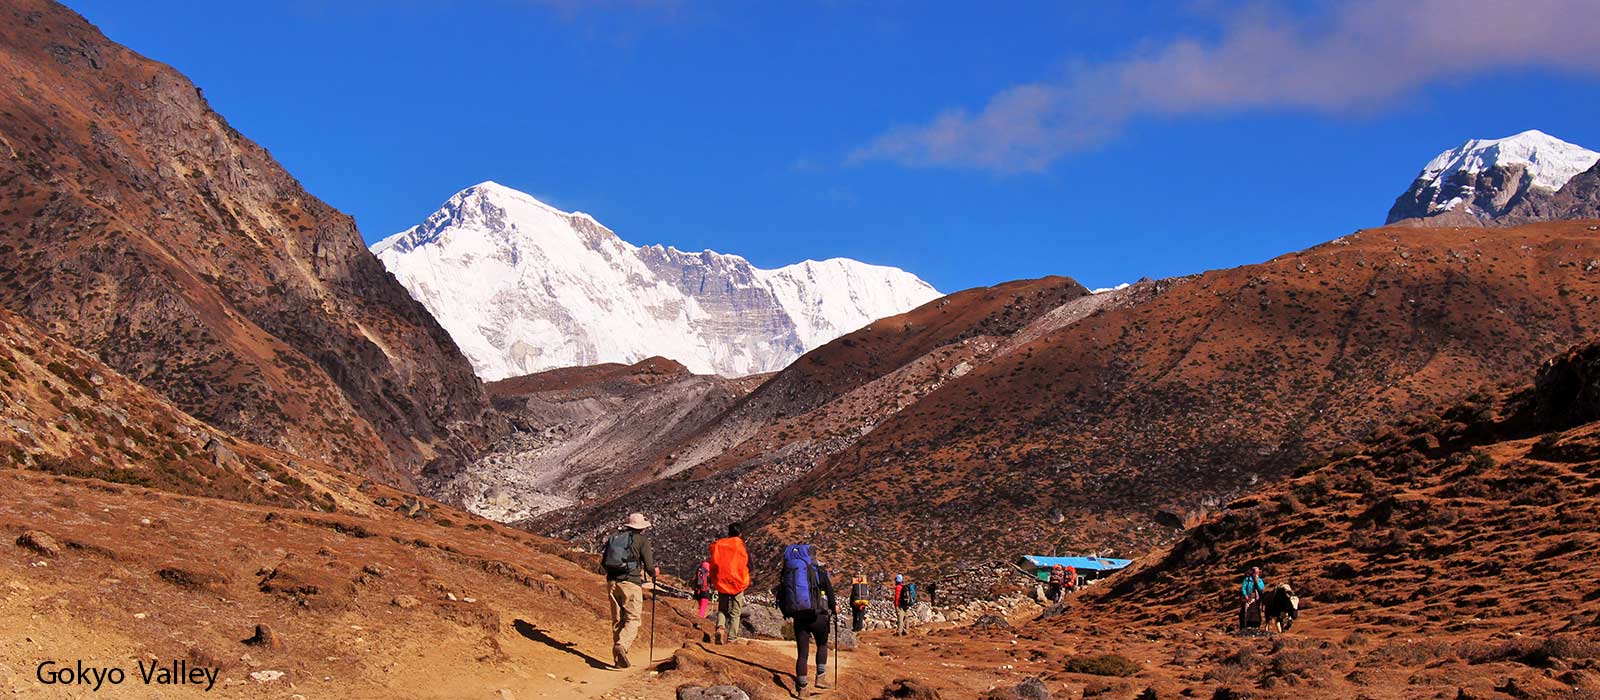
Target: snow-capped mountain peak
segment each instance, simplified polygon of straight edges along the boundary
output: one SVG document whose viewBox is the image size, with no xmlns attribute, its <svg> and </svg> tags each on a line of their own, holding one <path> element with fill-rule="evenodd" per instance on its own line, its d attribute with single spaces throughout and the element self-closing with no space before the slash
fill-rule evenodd
<svg viewBox="0 0 1600 700">
<path fill-rule="evenodd" d="M 1440 225 L 1472 225 L 1538 218 L 1529 212 L 1541 211 L 1555 195 L 1576 177 L 1591 169 L 1600 159 L 1600 153 L 1567 142 L 1537 130 L 1530 130 L 1499 139 L 1473 139 L 1437 155 L 1424 166 L 1408 190 L 1397 198 L 1388 215 L 1387 224 L 1408 220 Z"/>
<path fill-rule="evenodd" d="M 931 286 L 905 271 L 841 258 L 803 262 L 771 270 L 758 268 L 743 257 L 706 250 L 695 254 L 660 244 L 642 247 L 628 243 L 586 213 L 561 211 L 527 194 L 492 182 L 484 182 L 456 193 L 422 223 L 372 245 L 372 251 L 449 332 L 482 378 L 493 380 L 557 367 L 635 361 L 657 355 L 677 360 L 696 372 L 740 375 L 778 370 L 806 351 L 882 317 L 901 313 L 940 296 Z"/>
<path fill-rule="evenodd" d="M 1528 130 L 1512 136 L 1498 139 L 1474 139 L 1438 155 L 1426 165 L 1418 177 L 1430 181 L 1437 187 L 1457 172 L 1474 174 L 1491 170 L 1497 166 L 1521 165 L 1531 185 L 1553 191 L 1559 189 L 1574 176 L 1592 167 L 1600 158 L 1600 153 L 1564 141 L 1537 130 Z"/>
</svg>

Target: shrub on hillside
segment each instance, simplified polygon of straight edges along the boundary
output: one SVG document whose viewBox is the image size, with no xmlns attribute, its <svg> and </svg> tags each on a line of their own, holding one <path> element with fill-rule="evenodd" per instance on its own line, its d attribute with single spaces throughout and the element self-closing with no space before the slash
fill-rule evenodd
<svg viewBox="0 0 1600 700">
<path fill-rule="evenodd" d="M 1068 659 L 1065 665 L 1065 672 L 1105 676 L 1132 676 L 1140 670 L 1139 664 L 1121 655 L 1107 654 L 1075 656 Z"/>
</svg>

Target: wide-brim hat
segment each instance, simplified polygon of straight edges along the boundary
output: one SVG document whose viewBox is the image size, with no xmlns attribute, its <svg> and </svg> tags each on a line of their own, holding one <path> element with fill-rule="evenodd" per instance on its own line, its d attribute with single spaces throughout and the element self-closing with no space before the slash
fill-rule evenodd
<svg viewBox="0 0 1600 700">
<path fill-rule="evenodd" d="M 642 513 L 635 512 L 629 515 L 623 525 L 628 528 L 638 530 L 648 529 L 652 525 Z"/>
</svg>

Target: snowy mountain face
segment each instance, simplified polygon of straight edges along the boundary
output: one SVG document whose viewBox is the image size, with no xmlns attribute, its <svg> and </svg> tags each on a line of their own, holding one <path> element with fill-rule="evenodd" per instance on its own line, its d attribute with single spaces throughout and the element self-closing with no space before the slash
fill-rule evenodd
<svg viewBox="0 0 1600 700">
<path fill-rule="evenodd" d="M 942 295 L 929 285 L 906 271 L 844 259 L 805 262 L 770 270 L 758 268 L 742 257 L 711 252 L 690 253 L 659 245 L 642 247 L 627 243 L 587 214 L 562 212 L 516 190 L 488 181 L 457 193 L 421 224 L 372 245 L 373 253 L 450 334 L 483 380 L 495 380 L 553 368 L 613 362 L 632 363 L 656 354 L 679 361 L 696 373 L 736 376 L 779 370 L 804 352 L 877 319 L 909 310 Z"/>
<path fill-rule="evenodd" d="M 1409 220 L 1425 220 L 1442 225 L 1509 223 L 1530 220 L 1532 212 L 1548 209 L 1548 202 L 1575 177 L 1593 168 L 1600 159 L 1600 154 L 1531 129 L 1503 139 L 1473 139 L 1458 147 L 1441 153 L 1426 165 L 1408 190 L 1398 198 L 1388 214 L 1387 223 Z"/>
</svg>

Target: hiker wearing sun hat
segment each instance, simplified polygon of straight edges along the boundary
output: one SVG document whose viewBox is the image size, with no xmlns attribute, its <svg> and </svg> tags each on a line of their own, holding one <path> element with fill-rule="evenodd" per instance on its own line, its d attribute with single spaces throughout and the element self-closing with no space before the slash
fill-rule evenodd
<svg viewBox="0 0 1600 700">
<path fill-rule="evenodd" d="M 652 526 L 642 513 L 630 514 L 619 529 L 602 543 L 602 563 L 607 576 L 607 585 L 613 628 L 613 645 L 614 665 L 618 668 L 628 668 L 630 663 L 627 653 L 640 629 L 643 614 L 643 585 L 645 576 L 657 577 L 660 571 L 655 567 L 649 540 L 643 532 Z"/>
</svg>

